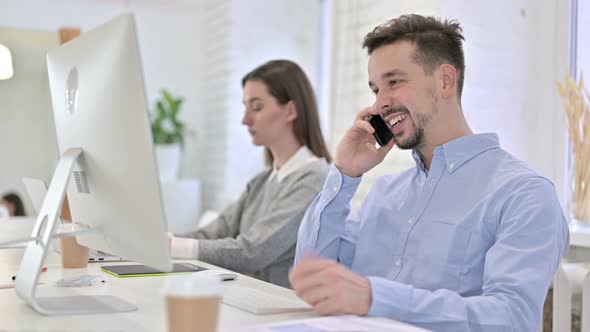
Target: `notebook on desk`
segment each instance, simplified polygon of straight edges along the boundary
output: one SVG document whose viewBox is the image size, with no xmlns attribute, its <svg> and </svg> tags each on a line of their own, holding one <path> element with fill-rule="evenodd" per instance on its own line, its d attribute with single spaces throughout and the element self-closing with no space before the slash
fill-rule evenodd
<svg viewBox="0 0 590 332">
<path fill-rule="evenodd" d="M 202 270 L 206 270 L 206 268 L 189 263 L 174 263 L 172 272 L 163 272 L 145 265 L 138 264 L 128 265 L 120 265 L 102 266 L 101 269 L 104 272 L 120 278 L 134 277 L 157 276 L 172 274 L 186 273 L 197 272 Z"/>
</svg>

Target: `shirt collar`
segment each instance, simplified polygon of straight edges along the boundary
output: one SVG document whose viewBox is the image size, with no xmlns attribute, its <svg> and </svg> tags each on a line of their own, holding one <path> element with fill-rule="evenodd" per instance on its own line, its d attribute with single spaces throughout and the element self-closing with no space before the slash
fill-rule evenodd
<svg viewBox="0 0 590 332">
<path fill-rule="evenodd" d="M 303 146 L 279 169 L 276 168 L 276 163 L 273 163 L 272 171 L 268 179 L 271 180 L 276 176 L 279 183 L 286 177 L 290 174 L 296 171 L 310 162 L 320 159 L 310 151 L 306 146 Z"/>
<path fill-rule="evenodd" d="M 435 148 L 433 156 L 435 156 L 441 152 L 444 157 L 444 161 L 450 174 L 453 172 L 465 163 L 476 156 L 488 150 L 500 147 L 498 134 L 492 133 L 483 133 L 464 136 L 451 141 Z M 412 156 L 417 165 L 422 171 L 426 172 L 425 167 L 419 153 L 415 150 L 412 151 Z"/>
</svg>

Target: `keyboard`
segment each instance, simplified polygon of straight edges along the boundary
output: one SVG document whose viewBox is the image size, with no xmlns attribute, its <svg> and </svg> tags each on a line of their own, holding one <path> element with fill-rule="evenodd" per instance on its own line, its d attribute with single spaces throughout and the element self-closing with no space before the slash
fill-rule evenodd
<svg viewBox="0 0 590 332">
<path fill-rule="evenodd" d="M 248 287 L 232 286 L 226 286 L 224 290 L 222 301 L 223 303 L 237 308 L 257 315 L 304 311 L 313 310 L 308 304 L 298 299 L 291 299 L 273 295 L 263 291 Z"/>
</svg>

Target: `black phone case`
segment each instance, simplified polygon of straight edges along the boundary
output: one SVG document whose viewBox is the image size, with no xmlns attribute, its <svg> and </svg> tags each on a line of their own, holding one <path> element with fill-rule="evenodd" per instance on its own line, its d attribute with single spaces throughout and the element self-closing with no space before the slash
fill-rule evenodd
<svg viewBox="0 0 590 332">
<path fill-rule="evenodd" d="M 377 142 L 380 146 L 384 146 L 393 138 L 393 134 L 387 125 L 382 118 L 378 115 L 374 115 L 369 119 L 370 125 L 376 130 L 373 134 Z"/>
</svg>

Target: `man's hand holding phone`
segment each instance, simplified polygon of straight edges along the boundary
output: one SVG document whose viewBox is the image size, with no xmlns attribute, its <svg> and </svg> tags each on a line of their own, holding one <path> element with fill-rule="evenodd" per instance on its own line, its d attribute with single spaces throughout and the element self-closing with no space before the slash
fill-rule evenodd
<svg viewBox="0 0 590 332">
<path fill-rule="evenodd" d="M 377 131 L 370 124 L 369 119 L 373 116 L 380 117 L 379 113 L 372 106 L 364 109 L 357 114 L 353 125 L 346 133 L 338 145 L 335 158 L 335 166 L 344 174 L 351 177 L 358 177 L 371 169 L 381 162 L 382 162 L 388 152 L 392 149 L 395 144 L 395 139 L 392 134 L 391 140 L 379 148 L 374 146 L 377 142 L 373 134 Z"/>
</svg>

